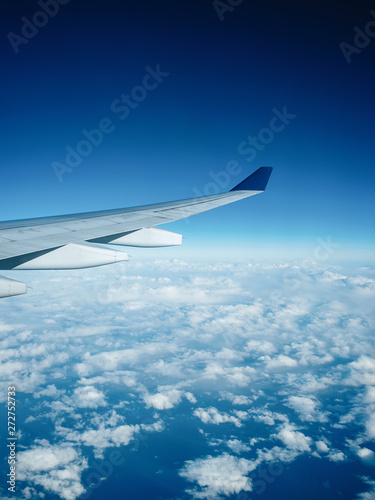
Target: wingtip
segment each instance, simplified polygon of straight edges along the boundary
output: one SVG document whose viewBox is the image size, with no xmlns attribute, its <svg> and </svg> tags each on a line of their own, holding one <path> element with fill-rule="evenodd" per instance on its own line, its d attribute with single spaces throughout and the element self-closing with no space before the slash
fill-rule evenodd
<svg viewBox="0 0 375 500">
<path fill-rule="evenodd" d="M 265 190 L 270 177 L 274 167 L 261 167 L 252 174 L 245 179 L 240 183 L 230 190 L 233 191 L 245 190 L 250 191 L 263 191 Z"/>
</svg>

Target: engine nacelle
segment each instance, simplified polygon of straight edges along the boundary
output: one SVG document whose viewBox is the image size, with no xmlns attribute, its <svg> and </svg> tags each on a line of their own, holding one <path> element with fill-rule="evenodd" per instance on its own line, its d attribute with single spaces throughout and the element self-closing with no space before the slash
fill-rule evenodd
<svg viewBox="0 0 375 500">
<path fill-rule="evenodd" d="M 44 254 L 17 266 L 13 269 L 22 270 L 62 270 L 87 268 L 100 266 L 129 260 L 128 254 L 98 245 L 92 244 L 77 244 L 71 243 L 54 250 L 48 251 Z"/>
<path fill-rule="evenodd" d="M 25 294 L 27 293 L 27 288 L 26 284 L 21 282 L 4 277 L 0 276 L 0 298 L 8 297 Z"/>
<path fill-rule="evenodd" d="M 164 247 L 181 245 L 182 241 L 182 235 L 158 228 L 152 227 L 150 228 L 144 228 L 130 232 L 122 236 L 109 241 L 107 243 L 118 245 L 138 247 Z"/>
</svg>

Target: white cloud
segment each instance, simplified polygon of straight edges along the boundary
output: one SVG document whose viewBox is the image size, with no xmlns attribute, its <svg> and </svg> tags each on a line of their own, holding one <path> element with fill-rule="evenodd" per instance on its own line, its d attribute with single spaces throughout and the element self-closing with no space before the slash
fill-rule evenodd
<svg viewBox="0 0 375 500">
<path fill-rule="evenodd" d="M 232 362 L 240 361 L 241 362 L 243 360 L 244 356 L 243 354 L 231 349 L 225 347 L 220 351 L 217 353 L 215 357 L 220 360 Z"/>
<path fill-rule="evenodd" d="M 358 457 L 362 460 L 363 463 L 370 465 L 375 465 L 375 452 L 366 447 L 365 447 L 357 449 L 357 453 Z"/>
<path fill-rule="evenodd" d="M 229 448 L 234 452 L 238 454 L 245 452 L 250 451 L 251 448 L 247 445 L 243 443 L 240 440 L 236 439 L 231 439 L 226 442 L 226 443 Z"/>
<path fill-rule="evenodd" d="M 315 443 L 318 451 L 321 453 L 327 453 L 329 452 L 329 448 L 326 442 L 321 440 L 320 440 Z"/>
<path fill-rule="evenodd" d="M 271 415 L 271 413 L 269 414 L 262 413 L 254 415 L 254 419 L 259 422 L 263 422 L 264 424 L 272 426 L 275 425 L 275 421 Z"/>
<path fill-rule="evenodd" d="M 23 496 L 26 500 L 40 498 L 44 498 L 45 496 L 45 494 L 41 492 L 38 492 L 34 489 L 36 488 L 28 487 L 27 487 L 22 490 L 22 494 Z"/>
<path fill-rule="evenodd" d="M 193 394 L 189 392 L 187 392 L 186 391 L 185 396 L 188 400 L 189 402 L 193 404 L 197 403 L 197 400 Z"/>
<path fill-rule="evenodd" d="M 178 414 L 199 427 L 204 421 L 212 435 L 200 435 L 209 442 L 235 453 L 249 453 L 243 436 L 253 431 L 250 452 L 258 455 L 257 462 L 280 460 L 290 462 L 302 453 L 319 454 L 322 462 L 326 460 L 342 461 L 346 459 L 348 436 L 357 443 L 352 449 L 361 467 L 366 463 L 366 443 L 375 436 L 375 374 L 373 336 L 374 270 L 342 270 L 337 266 L 314 266 L 309 268 L 296 264 L 225 263 L 215 264 L 174 261 L 142 262 L 134 260 L 125 266 L 57 274 L 29 273 L 27 282 L 39 291 L 18 302 L 0 301 L 0 317 L 8 319 L 0 325 L 0 399 L 4 397 L 10 379 L 25 402 L 25 413 L 44 425 L 50 443 L 58 439 L 62 448 L 74 447 L 77 457 L 72 463 L 92 457 L 92 451 L 98 456 L 118 442 L 123 446 L 132 446 L 140 433 L 167 431 L 165 410 L 172 410 L 185 399 Z M 341 439 L 334 449 L 322 434 L 334 439 L 335 428 L 340 428 Z M 27 437 L 33 423 L 20 418 Z M 294 274 L 298 282 L 297 294 L 289 277 Z M 111 416 L 108 407 L 115 408 L 118 414 Z M 142 415 L 153 416 L 150 424 Z M 267 425 L 254 425 L 250 418 Z M 297 427 L 301 420 L 307 427 Z M 202 488 L 195 493 L 204 494 Z"/>
<path fill-rule="evenodd" d="M 194 395 L 190 392 L 186 392 L 177 388 L 179 386 L 178 384 L 175 386 L 158 386 L 158 392 L 153 394 L 146 393 L 142 396 L 145 403 L 148 408 L 152 407 L 158 410 L 167 410 L 172 408 L 181 402 L 184 397 L 192 404 L 196 404 L 197 400 Z"/>
<path fill-rule="evenodd" d="M 153 395 L 149 394 L 144 395 L 143 398 L 147 406 L 148 407 L 152 407 L 159 410 L 164 410 L 173 408 L 176 405 L 180 403 L 183 395 L 182 391 L 175 389 L 171 389 L 165 391 L 154 394 Z"/>
<path fill-rule="evenodd" d="M 302 421 L 319 422 L 328 422 L 327 414 L 322 412 L 318 410 L 319 402 L 315 398 L 304 396 L 295 396 L 293 395 L 288 397 L 287 405 L 298 413 Z"/>
<path fill-rule="evenodd" d="M 266 448 L 260 448 L 257 450 L 258 460 L 257 458 L 258 463 L 265 462 L 270 462 L 270 463 L 279 461 L 280 462 L 293 462 L 302 452 L 294 448 L 287 447 L 283 448 L 279 446 L 275 446 L 270 449 Z"/>
<path fill-rule="evenodd" d="M 42 390 L 37 392 L 34 397 L 38 399 L 43 396 L 56 398 L 61 396 L 66 391 L 58 390 L 54 384 L 50 384 L 46 388 Z"/>
<path fill-rule="evenodd" d="M 75 368 L 78 374 L 84 377 L 97 372 L 121 370 L 130 366 L 133 367 L 137 364 L 139 365 L 146 364 L 155 357 L 160 357 L 160 355 L 173 352 L 176 348 L 172 343 L 150 342 L 139 345 L 135 348 L 107 351 L 92 355 L 86 352 L 81 363 L 76 364 Z"/>
<path fill-rule="evenodd" d="M 17 471 L 19 481 L 26 481 L 30 484 L 43 486 L 44 489 L 58 495 L 65 500 L 74 500 L 86 492 L 81 484 L 81 474 L 87 467 L 87 460 L 83 458 L 79 452 L 69 444 L 57 445 L 52 445 L 44 440 L 26 450 L 18 452 L 18 464 Z"/>
<path fill-rule="evenodd" d="M 133 371 L 116 371 L 111 372 L 106 372 L 101 375 L 96 376 L 88 378 L 84 377 L 79 379 L 77 383 L 81 385 L 110 384 L 111 386 L 116 385 L 124 385 L 128 387 L 134 387 L 137 382 L 137 374 Z"/>
<path fill-rule="evenodd" d="M 254 463 L 248 460 L 223 453 L 222 455 L 215 457 L 210 456 L 199 459 L 187 461 L 184 466 L 179 472 L 182 477 L 191 482 L 196 482 L 199 487 L 188 491 L 194 498 L 203 499 L 216 499 L 225 496 L 236 494 L 242 491 L 252 491 L 252 485 L 251 481 L 247 476 L 255 467 Z"/>
<path fill-rule="evenodd" d="M 298 366 L 298 362 L 294 359 L 288 356 L 281 354 L 274 358 L 269 357 L 271 356 L 264 356 L 263 360 L 264 360 L 267 369 L 273 369 L 273 370 L 285 368 L 293 368 Z"/>
<path fill-rule="evenodd" d="M 79 387 L 74 390 L 72 398 L 71 398 L 74 405 L 79 408 L 97 408 L 101 406 L 106 406 L 105 395 L 100 391 L 93 386 L 82 386 L 84 387 Z"/>
<path fill-rule="evenodd" d="M 357 360 L 350 363 L 351 374 L 347 381 L 349 385 L 359 386 L 366 385 L 375 385 L 375 359 L 370 357 L 366 355 L 361 355 Z"/>
<path fill-rule="evenodd" d="M 293 424 L 285 423 L 280 428 L 278 433 L 275 437 L 281 440 L 287 447 L 296 451 L 297 452 L 309 452 L 312 439 L 296 429 L 296 428 Z"/>
<path fill-rule="evenodd" d="M 361 493 L 356 496 L 356 500 L 375 500 L 375 481 L 369 478 L 365 477 L 361 479 L 363 479 L 366 485 L 367 485 L 371 488 L 367 491 Z"/>
<path fill-rule="evenodd" d="M 250 409 L 249 412 L 253 417 L 255 421 L 263 423 L 270 426 L 274 426 L 278 420 L 279 421 L 288 422 L 288 416 L 262 408 Z"/>
<path fill-rule="evenodd" d="M 204 423 L 209 424 L 213 424 L 218 425 L 224 423 L 229 423 L 227 422 L 233 423 L 237 428 L 242 426 L 241 418 L 236 417 L 228 414 L 224 412 L 220 412 L 214 407 L 210 407 L 205 409 L 203 408 L 198 408 L 194 411 L 194 415 L 200 419 Z M 248 415 L 245 413 L 246 417 Z"/>
<path fill-rule="evenodd" d="M 367 392 L 364 398 L 364 402 L 370 404 L 375 403 L 375 387 L 367 387 Z"/>
<path fill-rule="evenodd" d="M 366 429 L 368 437 L 371 439 L 375 438 L 375 414 L 373 413 L 369 415 L 365 424 Z"/>
<path fill-rule="evenodd" d="M 81 444 L 85 446 L 94 448 L 95 456 L 99 458 L 103 457 L 103 450 L 112 447 L 126 446 L 133 440 L 135 435 L 140 432 L 140 425 L 133 425 L 107 426 L 103 423 L 100 423 L 98 427 L 85 430 L 82 432 L 65 428 L 61 426 L 57 426 L 57 431 L 60 436 L 63 436 L 66 441 Z"/>
<path fill-rule="evenodd" d="M 248 366 L 226 366 L 225 364 L 214 361 L 209 361 L 207 364 L 203 373 L 203 377 L 212 380 L 217 380 L 219 377 L 229 382 L 230 385 L 242 387 L 247 387 L 252 381 L 255 377 L 256 371 L 254 367 Z"/>
<path fill-rule="evenodd" d="M 245 350 L 249 352 L 249 354 L 254 355 L 252 356 L 257 356 L 265 354 L 269 355 L 273 354 L 276 350 L 276 347 L 271 342 L 264 340 L 265 341 L 257 340 L 249 340 L 245 346 Z"/>
<path fill-rule="evenodd" d="M 228 392 L 222 391 L 224 392 L 220 392 L 220 399 L 218 400 L 226 400 L 231 401 L 233 405 L 244 405 L 248 406 L 252 404 L 255 399 L 257 399 L 257 396 L 254 396 L 251 398 L 247 396 L 243 395 L 238 395 Z"/>
<path fill-rule="evenodd" d="M 161 420 L 159 420 L 151 424 L 143 424 L 145 423 L 140 424 L 140 428 L 144 431 L 149 432 L 160 432 L 164 430 L 165 429 L 164 422 Z"/>
<path fill-rule="evenodd" d="M 340 462 L 345 461 L 345 456 L 343 452 L 339 451 L 333 451 L 328 454 L 328 457 L 331 461 L 336 462 Z"/>
</svg>

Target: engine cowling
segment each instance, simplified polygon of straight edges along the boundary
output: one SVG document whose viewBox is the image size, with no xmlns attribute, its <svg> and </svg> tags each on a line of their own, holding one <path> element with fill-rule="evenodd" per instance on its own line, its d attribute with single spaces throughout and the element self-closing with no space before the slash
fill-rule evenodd
<svg viewBox="0 0 375 500">
<path fill-rule="evenodd" d="M 4 277 L 0 276 L 0 298 L 15 296 L 25 294 L 27 293 L 27 285 L 24 283 Z"/>
<path fill-rule="evenodd" d="M 44 254 L 17 266 L 13 269 L 22 270 L 60 270 L 77 269 L 95 267 L 129 260 L 128 253 L 122 252 L 94 244 L 77 244 L 71 243 L 59 248 L 49 251 Z"/>
<path fill-rule="evenodd" d="M 182 235 L 158 228 L 152 227 L 150 228 L 142 228 L 138 230 L 128 232 L 127 234 L 109 241 L 110 244 L 127 246 L 140 247 L 158 247 L 177 246 L 182 244 Z"/>
</svg>

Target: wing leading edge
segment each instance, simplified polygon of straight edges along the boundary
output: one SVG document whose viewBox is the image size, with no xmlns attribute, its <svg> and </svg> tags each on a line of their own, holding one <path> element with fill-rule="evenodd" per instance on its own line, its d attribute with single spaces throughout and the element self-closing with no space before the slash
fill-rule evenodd
<svg viewBox="0 0 375 500">
<path fill-rule="evenodd" d="M 181 244 L 181 236 L 155 227 L 165 223 L 181 219 L 264 192 L 272 171 L 272 167 L 261 167 L 256 171 L 228 192 L 181 200 L 137 207 L 24 220 L 0 222 L 0 269 L 65 269 L 89 267 L 107 264 L 127 259 L 126 253 L 112 250 L 102 244 L 151 247 L 176 245 Z M 14 283 L 4 283 L 6 290 L 16 289 Z M 0 297 L 10 295 L 2 295 L 2 282 L 8 278 L 1 278 L 0 283 Z"/>
</svg>

